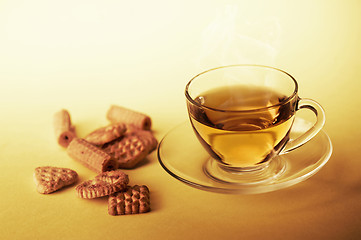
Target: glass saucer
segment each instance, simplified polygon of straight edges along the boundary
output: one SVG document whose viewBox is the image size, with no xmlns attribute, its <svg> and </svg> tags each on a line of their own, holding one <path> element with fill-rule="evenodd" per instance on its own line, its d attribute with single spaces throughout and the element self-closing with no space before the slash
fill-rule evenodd
<svg viewBox="0 0 361 240">
<path fill-rule="evenodd" d="M 319 171 L 327 162 L 331 156 L 332 152 L 332 144 L 327 134 L 322 130 L 311 140 L 302 146 L 286 154 L 282 154 L 272 159 L 271 163 L 281 163 L 282 167 L 282 171 L 280 171 L 267 181 L 262 181 L 251 184 L 236 184 L 233 182 L 220 181 L 209 174 L 207 168 L 215 162 L 203 148 L 196 137 L 188 120 L 172 129 L 160 142 L 158 150 L 158 159 L 161 165 L 170 175 L 184 183 L 196 188 L 209 191 L 225 193 L 232 193 L 249 194 L 267 192 L 276 190 L 291 186 L 309 178 Z M 291 131 L 291 140 L 306 131 L 313 124 L 302 118 L 296 118 Z"/>
</svg>

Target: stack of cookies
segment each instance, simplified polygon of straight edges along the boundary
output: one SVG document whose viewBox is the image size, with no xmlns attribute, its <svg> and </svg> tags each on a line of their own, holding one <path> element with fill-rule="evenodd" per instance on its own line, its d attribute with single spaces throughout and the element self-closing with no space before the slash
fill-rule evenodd
<svg viewBox="0 0 361 240">
<path fill-rule="evenodd" d="M 62 110 L 54 115 L 54 127 L 58 142 L 62 146 L 67 148 L 67 152 L 73 159 L 77 160 L 87 167 L 94 171 L 99 173 L 119 168 L 124 169 L 128 169 L 135 168 L 139 162 L 143 160 L 147 155 L 156 149 L 158 143 L 151 131 L 151 119 L 146 115 L 120 106 L 112 105 L 106 114 L 110 124 L 95 130 L 83 138 L 77 138 L 75 134 L 74 128 L 71 123 L 70 115 L 66 110 Z"/>
<path fill-rule="evenodd" d="M 157 148 L 158 142 L 151 131 L 151 119 L 146 115 L 120 106 L 112 105 L 108 111 L 106 116 L 110 123 L 109 125 L 96 129 L 83 138 L 77 137 L 74 126 L 72 125 L 70 115 L 68 111 L 63 109 L 54 115 L 54 131 L 58 144 L 66 149 L 69 156 L 78 161 L 90 169 L 98 173 L 94 179 L 88 180 L 76 186 L 77 195 L 81 198 L 90 199 L 108 196 L 108 213 L 111 215 L 118 215 L 144 213 L 150 211 L 149 188 L 144 185 L 129 186 L 129 176 L 119 169 L 135 169 L 143 159 Z M 75 183 L 78 177 L 77 173 L 72 169 L 47 166 L 36 168 L 34 174 L 35 182 L 39 193 L 48 194 Z"/>
<path fill-rule="evenodd" d="M 96 176 L 94 179 L 88 180 L 78 185 L 76 188 L 77 193 L 80 198 L 91 199 L 108 196 L 108 213 L 111 215 L 121 215 L 132 214 L 145 213 L 150 211 L 150 198 L 149 189 L 145 185 L 139 186 L 138 185 L 132 186 L 128 186 L 129 180 L 128 175 L 120 170 L 110 171 L 104 172 Z"/>
<path fill-rule="evenodd" d="M 96 176 L 94 179 L 88 180 L 76 186 L 76 190 L 78 197 L 85 199 L 91 199 L 103 197 L 108 197 L 108 213 L 113 216 L 117 215 L 121 215 L 145 213 L 150 211 L 150 195 L 148 187 L 144 185 L 138 186 L 139 185 L 129 186 L 129 179 L 128 175 L 118 169 L 119 170 L 107 171 Z M 39 193 L 45 194 L 49 194 L 61 189 L 62 188 L 74 184 L 78 178 L 78 174 L 73 170 L 66 168 L 53 167 L 49 166 L 37 167 L 34 172 L 34 179 Z"/>
</svg>

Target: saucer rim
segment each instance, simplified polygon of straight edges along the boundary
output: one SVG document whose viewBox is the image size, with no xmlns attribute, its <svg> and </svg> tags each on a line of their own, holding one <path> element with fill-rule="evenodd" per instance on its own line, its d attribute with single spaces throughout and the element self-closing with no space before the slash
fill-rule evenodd
<svg viewBox="0 0 361 240">
<path fill-rule="evenodd" d="M 294 185 L 308 179 L 321 170 L 331 157 L 333 152 L 333 146 L 330 138 L 326 132 L 322 128 L 316 136 L 322 134 L 326 137 L 325 143 L 326 141 L 329 149 L 315 164 L 320 164 L 311 170 L 300 176 L 293 178 L 289 180 L 277 183 L 277 179 L 274 179 L 270 184 L 261 186 L 251 186 L 244 188 L 230 188 L 214 186 L 209 186 L 202 184 L 194 182 L 183 177 L 179 176 L 167 167 L 161 157 L 160 152 L 164 142 L 171 133 L 182 127 L 190 127 L 189 121 L 183 121 L 172 128 L 166 133 L 159 143 L 157 150 L 157 155 L 158 161 L 164 170 L 170 175 L 179 181 L 185 184 L 194 188 L 206 191 L 213 192 L 221 193 L 238 194 L 250 194 L 270 192 L 286 188 Z M 297 150 L 302 149 L 306 145 L 311 144 L 308 142 L 298 148 Z M 281 155 L 288 155 L 286 153 Z M 303 170 L 297 171 L 299 172 Z"/>
</svg>

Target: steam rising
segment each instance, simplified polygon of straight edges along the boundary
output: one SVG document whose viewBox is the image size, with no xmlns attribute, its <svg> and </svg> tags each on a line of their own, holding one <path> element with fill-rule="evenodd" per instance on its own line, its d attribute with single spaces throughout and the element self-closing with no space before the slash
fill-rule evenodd
<svg viewBox="0 0 361 240">
<path fill-rule="evenodd" d="M 206 69 L 223 65 L 238 64 L 253 64 L 274 65 L 277 56 L 280 43 L 281 28 L 277 18 L 260 18 L 253 21 L 244 19 L 239 11 L 237 6 L 231 5 L 227 5 L 222 13 L 213 21 L 208 25 L 202 33 L 202 38 L 199 57 L 197 63 L 199 69 Z"/>
</svg>

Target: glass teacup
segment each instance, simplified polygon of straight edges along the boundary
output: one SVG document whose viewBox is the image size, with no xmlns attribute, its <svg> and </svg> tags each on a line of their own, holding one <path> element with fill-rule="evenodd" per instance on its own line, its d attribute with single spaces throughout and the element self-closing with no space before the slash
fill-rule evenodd
<svg viewBox="0 0 361 240">
<path fill-rule="evenodd" d="M 272 161 L 277 155 L 286 153 L 303 145 L 315 136 L 323 127 L 325 120 L 325 114 L 323 109 L 316 101 L 309 99 L 301 99 L 298 95 L 298 85 L 295 79 L 289 74 L 281 70 L 272 67 L 257 65 L 231 65 L 208 70 L 197 75 L 186 85 L 185 93 L 190 121 L 197 138 L 214 160 L 207 165 L 205 170 L 208 175 L 220 180 L 243 183 L 251 183 L 268 180 L 273 176 L 280 174 L 285 167 L 281 164 L 271 165 Z M 290 135 L 296 112 L 301 109 L 310 109 L 316 116 L 317 120 L 311 128 L 296 139 L 290 140 Z M 223 178 L 218 176 L 224 174 Z"/>
</svg>

